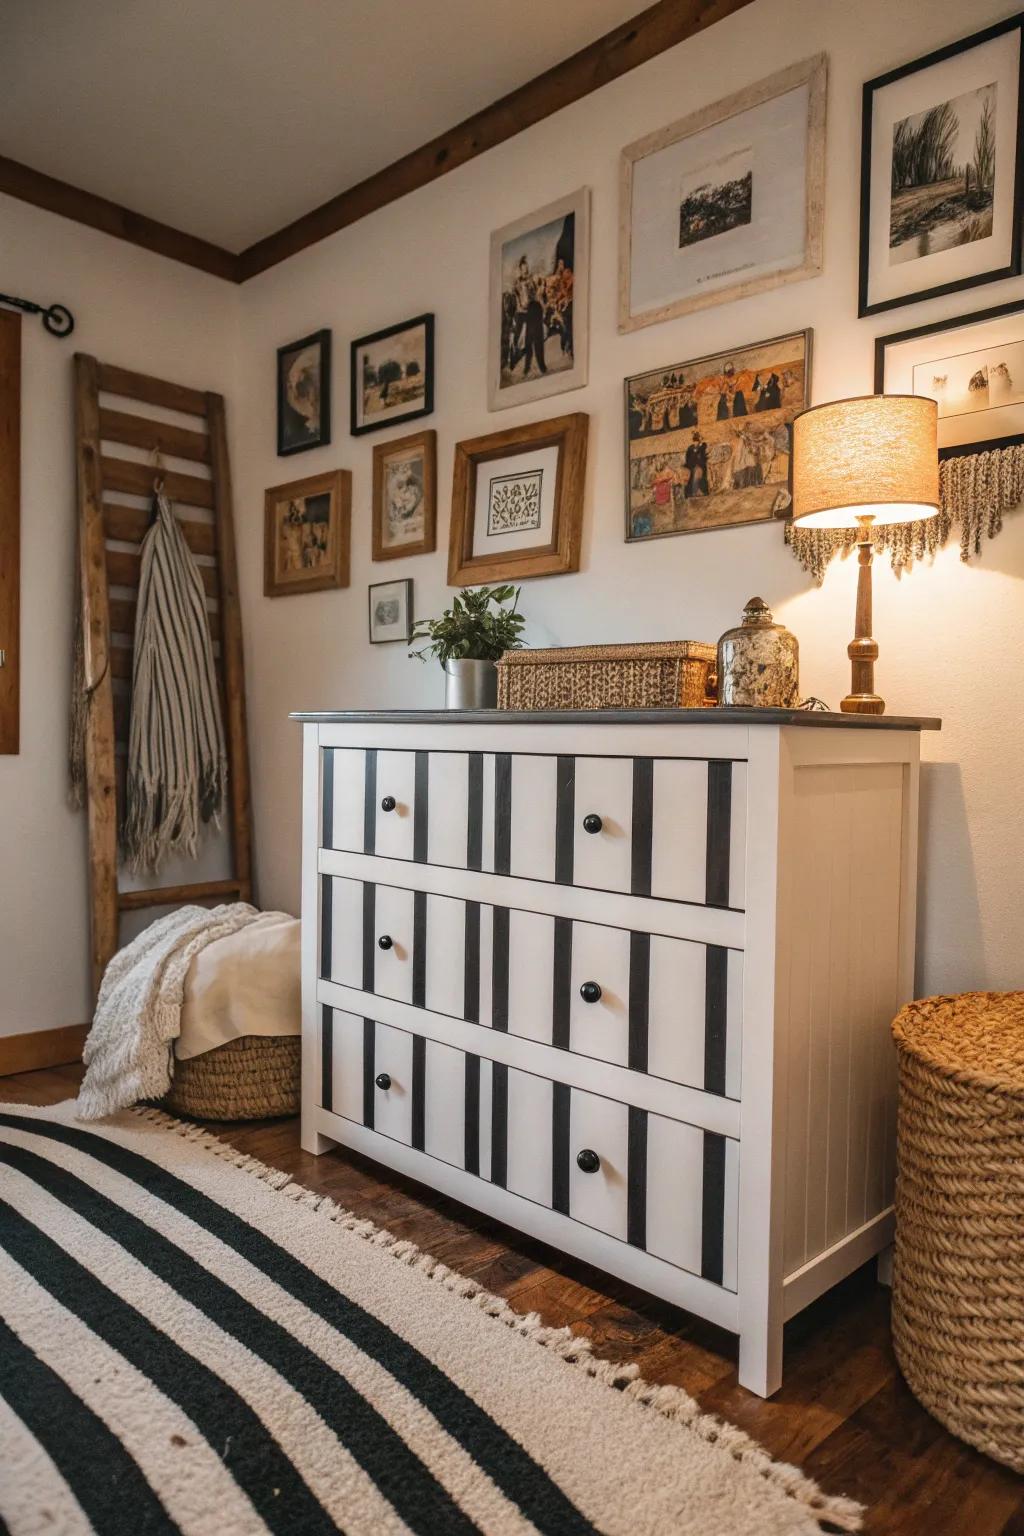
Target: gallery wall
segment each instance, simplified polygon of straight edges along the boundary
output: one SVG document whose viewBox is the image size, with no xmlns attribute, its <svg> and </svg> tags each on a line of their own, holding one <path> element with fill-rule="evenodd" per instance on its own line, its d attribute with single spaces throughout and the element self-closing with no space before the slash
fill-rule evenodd
<svg viewBox="0 0 1024 1536">
<path fill-rule="evenodd" d="M 261 901 L 296 910 L 299 875 L 299 729 L 286 719 L 293 708 L 440 705 L 443 675 L 407 658 L 405 646 L 367 644 L 367 583 L 411 576 L 416 613 L 429 616 L 447 603 L 446 555 L 455 441 L 567 411 L 587 411 L 591 420 L 581 571 L 524 585 L 528 637 L 534 644 L 718 637 L 754 593 L 763 596 L 800 638 L 803 689 L 835 704 L 848 687 L 847 642 L 852 634 L 855 571 L 851 562 L 836 563 L 816 590 L 783 544 L 781 526 L 762 526 L 623 544 L 622 377 L 809 326 L 814 328 L 813 401 L 872 391 L 873 336 L 1024 296 L 1024 279 L 998 283 L 859 321 L 856 317 L 860 116 L 862 81 L 1012 13 L 1006 3 L 918 0 L 896 7 L 883 0 L 757 0 L 753 5 L 455 172 L 243 286 L 237 383 L 239 551 L 247 641 Z M 1019 985 L 1024 876 L 1020 808 L 1024 794 L 1024 725 L 1015 706 L 1023 682 L 1024 518 L 1021 513 L 973 566 L 961 566 L 955 547 L 897 581 L 883 561 L 876 566 L 875 631 L 882 648 L 877 684 L 891 712 L 942 714 L 943 733 L 925 738 L 919 986 L 923 991 Z M 622 336 L 616 325 L 619 150 L 633 140 L 821 49 L 830 57 L 824 273 L 821 277 Z M 486 379 L 488 242 L 491 231 L 584 185 L 592 189 L 590 383 L 583 389 L 512 410 L 488 413 Z M 437 316 L 436 410 L 427 421 L 439 434 L 437 554 L 372 564 L 370 523 L 372 447 L 389 433 L 354 439 L 348 433 L 348 342 L 428 310 Z M 337 466 L 354 473 L 351 588 L 271 600 L 261 596 L 263 488 Z M 322 327 L 332 328 L 335 351 L 333 445 L 282 461 L 275 456 L 274 348 Z"/>
</svg>

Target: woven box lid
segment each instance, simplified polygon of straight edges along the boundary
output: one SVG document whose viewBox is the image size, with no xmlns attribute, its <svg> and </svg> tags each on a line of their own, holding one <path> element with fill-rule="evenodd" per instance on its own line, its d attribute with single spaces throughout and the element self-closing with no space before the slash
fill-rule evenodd
<svg viewBox="0 0 1024 1536">
<path fill-rule="evenodd" d="M 716 645 L 693 641 L 664 641 L 658 642 L 530 649 L 505 652 L 498 665 L 538 665 L 562 663 L 643 661 L 648 660 L 690 660 L 710 662 L 716 660 Z"/>
</svg>

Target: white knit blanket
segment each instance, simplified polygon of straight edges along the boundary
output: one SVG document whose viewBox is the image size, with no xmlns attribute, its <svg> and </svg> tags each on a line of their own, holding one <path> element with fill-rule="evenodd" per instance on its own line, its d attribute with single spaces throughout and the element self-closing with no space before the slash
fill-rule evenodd
<svg viewBox="0 0 1024 1536">
<path fill-rule="evenodd" d="M 247 903 L 230 903 L 210 909 L 190 904 L 155 921 L 111 959 L 102 982 L 93 1023 L 82 1054 L 87 1071 L 79 1093 L 77 1116 L 86 1120 L 103 1118 L 144 1099 L 163 1097 L 171 1085 L 173 1041 L 179 1036 L 186 978 L 192 960 L 204 947 L 253 923 L 262 915 Z"/>
</svg>

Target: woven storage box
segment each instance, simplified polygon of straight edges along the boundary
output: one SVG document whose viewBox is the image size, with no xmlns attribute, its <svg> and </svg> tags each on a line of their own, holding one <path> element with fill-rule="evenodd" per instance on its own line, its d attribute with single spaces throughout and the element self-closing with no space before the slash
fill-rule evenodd
<svg viewBox="0 0 1024 1536">
<path fill-rule="evenodd" d="M 642 644 L 574 647 L 507 652 L 498 663 L 498 709 L 513 710 L 701 708 L 715 705 L 714 678 L 716 646 L 698 642 L 680 641 Z"/>
<path fill-rule="evenodd" d="M 1019 1472 L 1024 1472 L 1024 992 L 936 997 L 903 1008 L 892 1026 L 899 1059 L 898 1154 L 892 1324 L 897 1360 L 915 1396 L 955 1435 Z"/>
<path fill-rule="evenodd" d="M 192 1118 L 230 1121 L 268 1118 L 297 1114 L 300 1108 L 300 1076 L 301 1036 L 245 1036 L 194 1057 L 175 1061 L 172 1086 L 162 1103 L 169 1110 Z"/>
</svg>

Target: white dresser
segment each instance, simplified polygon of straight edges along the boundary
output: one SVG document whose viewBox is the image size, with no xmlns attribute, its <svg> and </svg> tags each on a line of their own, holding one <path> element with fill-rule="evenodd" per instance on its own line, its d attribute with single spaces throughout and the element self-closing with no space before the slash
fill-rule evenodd
<svg viewBox="0 0 1024 1536">
<path fill-rule="evenodd" d="M 919 731 L 938 722 L 776 711 L 680 711 L 538 715 L 406 712 L 298 714 L 304 724 L 302 1145 L 317 1154 L 342 1143 L 740 1335 L 740 1382 L 765 1396 L 781 1384 L 783 1322 L 891 1241 L 896 1101 L 890 1019 L 913 992 Z"/>
</svg>

